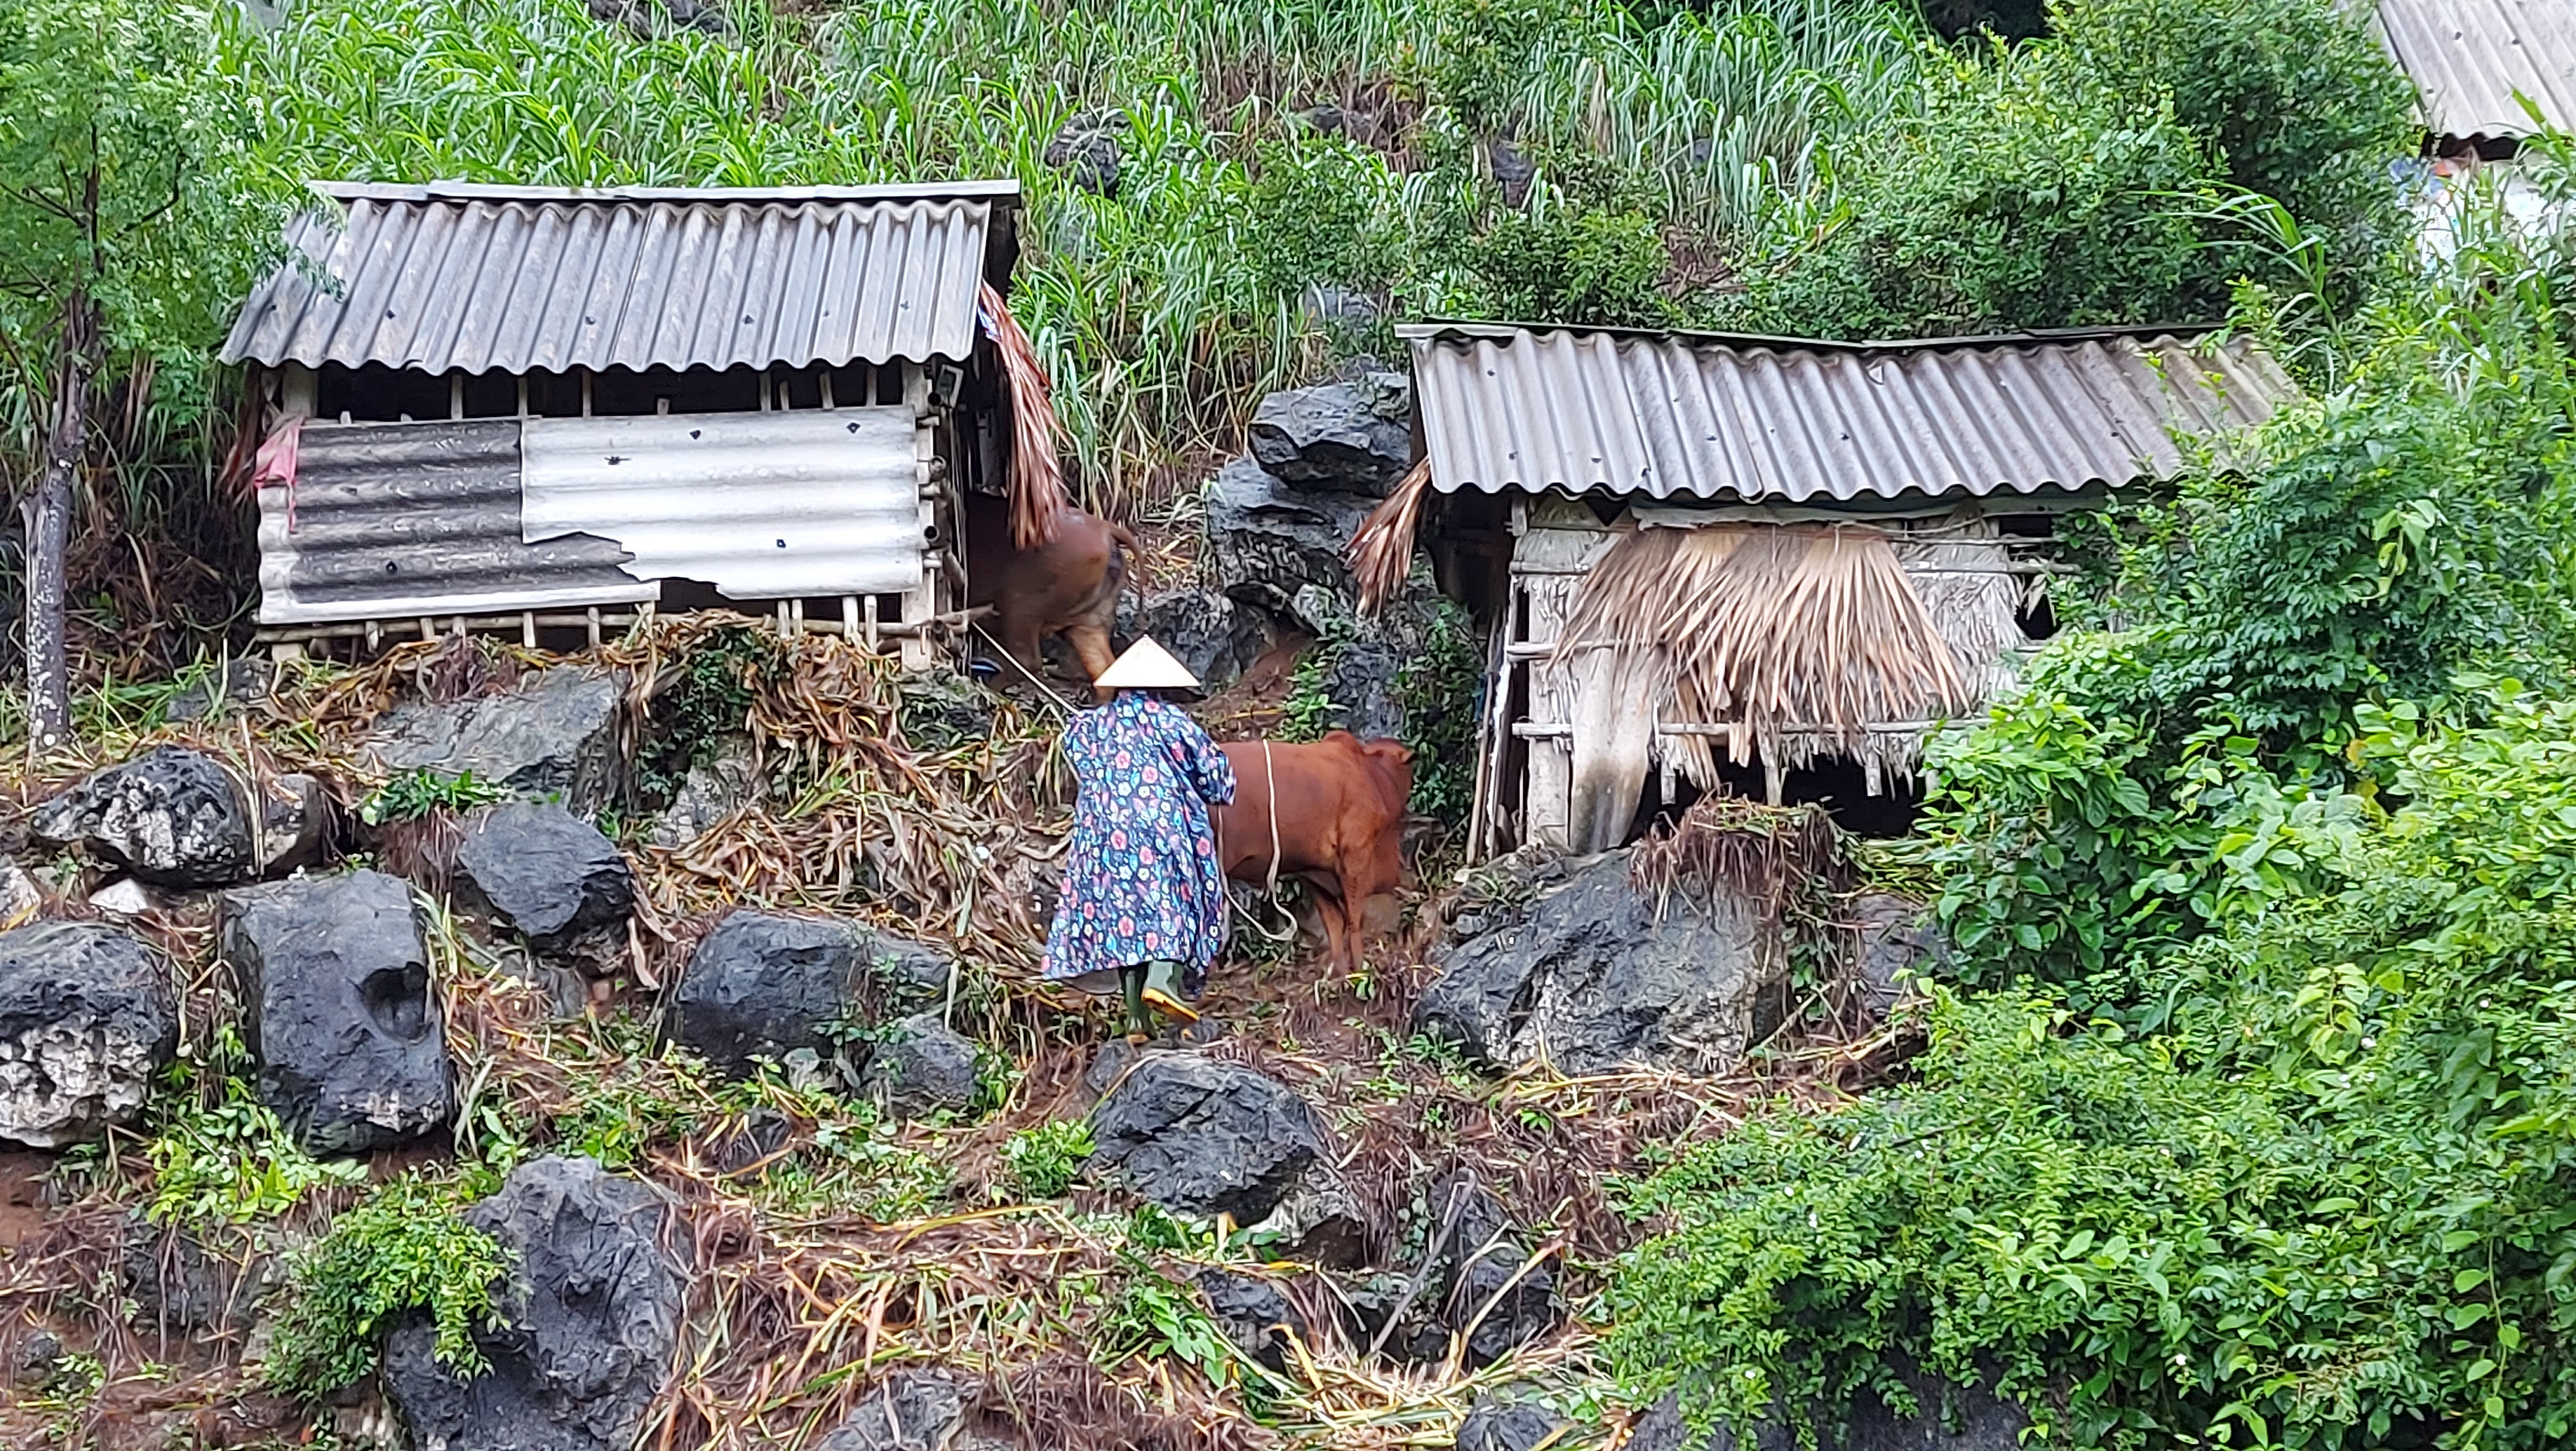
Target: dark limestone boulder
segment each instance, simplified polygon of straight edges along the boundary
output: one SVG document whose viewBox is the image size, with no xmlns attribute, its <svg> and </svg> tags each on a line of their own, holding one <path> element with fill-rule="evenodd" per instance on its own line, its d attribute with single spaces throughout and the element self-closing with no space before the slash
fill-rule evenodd
<svg viewBox="0 0 2576 1451">
<path fill-rule="evenodd" d="M 863 1398 L 844 1419 L 815 1444 L 814 1451 L 1006 1451 L 1018 1442 L 980 1432 L 976 1408 L 983 1395 L 981 1382 L 959 1373 L 936 1369 L 908 1369 L 895 1372 Z"/>
<path fill-rule="evenodd" d="M 1482 1398 L 1475 1403 L 1461 1423 L 1454 1442 L 1456 1451 L 1532 1451 L 1561 1442 L 1570 1424 L 1537 1402 Z"/>
<path fill-rule="evenodd" d="M 1847 903 L 1842 917 L 1857 926 L 1857 985 L 1863 1007 L 1872 1020 L 1882 1021 L 1904 1000 L 1921 992 L 1915 976 L 1933 971 L 1948 961 L 1949 943 L 1934 911 L 1924 904 L 1892 893 L 1869 893 Z"/>
<path fill-rule="evenodd" d="M 236 657 L 217 661 L 178 690 L 165 707 L 165 716 L 174 723 L 221 717 L 239 711 L 270 692 L 275 671 L 269 660 L 258 657 Z"/>
<path fill-rule="evenodd" d="M 259 1063 L 261 1099 L 318 1155 L 364 1153 L 416 1137 L 446 1122 L 454 1111 L 453 1078 L 410 885 L 375 870 L 296 879 L 233 891 L 223 897 L 219 942 L 225 958 L 240 974 L 247 1007 L 245 1036 Z"/>
<path fill-rule="evenodd" d="M 1499 1199 L 1470 1176 L 1455 1173 L 1434 1183 L 1425 1197 L 1432 1224 L 1448 1226 L 1425 1281 L 1441 1287 L 1435 1311 L 1442 1325 L 1466 1338 L 1467 1364 L 1488 1365 L 1510 1350 L 1552 1332 L 1564 1322 L 1564 1311 L 1550 1264 L 1531 1265 L 1522 1230 Z"/>
<path fill-rule="evenodd" d="M 1702 903 L 1676 894 L 1659 917 L 1655 904 L 1629 889 L 1624 851 L 1572 865 L 1564 878 L 1517 912 L 1486 908 L 1477 914 L 1481 933 L 1433 953 L 1437 976 L 1416 1002 L 1415 1030 L 1452 1043 L 1479 1062 L 1499 1069 L 1548 1061 L 1570 1074 L 1600 1073 L 1638 1065 L 1691 1073 L 1723 1073 L 1737 1066 L 1780 979 L 1760 950 L 1759 915 L 1750 904 L 1723 892 Z"/>
<path fill-rule="evenodd" d="M 1211 1318 L 1241 1352 L 1272 1371 L 1286 1371 L 1293 1340 L 1308 1333 L 1307 1325 L 1276 1284 L 1264 1279 L 1212 1267 L 1199 1270 L 1194 1281 Z"/>
<path fill-rule="evenodd" d="M 564 666 L 533 673 L 505 692 L 444 703 L 415 703 L 387 712 L 370 731 L 365 747 L 388 774 L 424 769 L 452 776 L 469 771 L 476 779 L 526 797 L 554 797 L 576 811 L 594 811 L 623 785 L 624 772 L 616 738 L 625 682 L 619 676 Z"/>
<path fill-rule="evenodd" d="M 639 39 L 652 42 L 683 31 L 721 38 L 732 35 L 732 25 L 723 10 L 702 0 L 586 0 L 589 11 L 595 19 L 624 25 Z"/>
<path fill-rule="evenodd" d="M 119 1266 L 126 1291 L 135 1308 L 131 1323 L 150 1334 L 188 1336 L 248 1328 L 257 1311 L 258 1302 L 267 1285 L 265 1260 L 256 1256 L 247 1268 L 220 1254 L 209 1253 L 195 1235 L 184 1229 L 155 1227 L 138 1216 L 128 1227 Z"/>
<path fill-rule="evenodd" d="M 687 770 L 669 805 L 655 819 L 649 838 L 653 845 L 666 848 L 686 847 L 740 809 L 761 800 L 768 787 L 748 738 L 728 738 Z"/>
<path fill-rule="evenodd" d="M 41 921 L 0 933 L 0 1136 L 31 1147 L 50 1148 L 86 1141 L 133 1120 L 148 1095 L 153 1078 L 173 1060 L 179 1027 L 178 1007 L 168 976 L 150 948 L 116 928 L 97 923 Z"/>
<path fill-rule="evenodd" d="M 747 1075 L 758 1057 L 778 1062 L 800 1048 L 828 1057 L 835 1045 L 829 1029 L 920 1010 L 944 993 L 953 964 L 932 949 L 846 922 L 741 909 L 725 917 L 696 947 L 673 995 L 670 1012 L 672 1038 L 731 1076 Z"/>
<path fill-rule="evenodd" d="M 1376 501 L 1368 495 L 1298 488 L 1274 476 L 1251 457 L 1239 457 L 1222 466 L 1209 489 L 1205 522 L 1216 579 L 1232 599 L 1283 615 L 1294 615 L 1291 606 L 1299 591 L 1313 585 L 1346 602 L 1356 598 L 1356 586 L 1343 550 Z"/>
<path fill-rule="evenodd" d="M 33 839 L 54 846 L 80 846 L 150 884 L 178 887 L 217 886 L 244 880 L 258 870 L 258 846 L 251 817 L 232 775 L 211 756 L 181 747 L 163 746 L 118 766 L 100 770 L 34 809 L 28 823 Z"/>
<path fill-rule="evenodd" d="M 860 1088 L 891 1118 L 902 1120 L 923 1119 L 942 1113 L 963 1116 L 974 1110 L 982 1095 L 975 1044 L 947 1027 L 937 1012 L 924 1012 L 890 1025 L 877 1036 L 860 1079 Z"/>
<path fill-rule="evenodd" d="M 258 839 L 258 870 L 263 877 L 323 865 L 331 858 L 338 821 L 338 808 L 327 784 L 317 777 L 302 773 L 286 773 L 261 781 L 255 793 Z"/>
<path fill-rule="evenodd" d="M 1193 588 L 1157 591 L 1138 605 L 1132 593 L 1121 593 L 1114 632 L 1122 639 L 1148 635 L 1171 652 L 1212 692 L 1239 679 L 1272 644 L 1271 632 L 1262 616 L 1221 592 Z"/>
<path fill-rule="evenodd" d="M 628 1451 L 673 1363 L 683 1304 L 686 1265 L 673 1250 L 686 1238 L 668 1231 L 665 1206 L 649 1185 L 607 1173 L 591 1160 L 548 1155 L 515 1168 L 498 1193 L 467 1210 L 466 1220 L 499 1240 L 513 1268 L 493 1294 L 502 1328 L 474 1333 L 490 1370 L 464 1380 L 433 1358 L 434 1331 L 426 1316 L 415 1312 L 388 1334 L 381 1379 L 419 1451 Z"/>
<path fill-rule="evenodd" d="M 1143 1198 L 1174 1212 L 1204 1218 L 1228 1214 L 1240 1225 L 1260 1224 L 1299 1186 L 1330 1163 L 1313 1109 L 1289 1088 L 1251 1069 L 1189 1051 L 1149 1054 L 1125 1074 L 1092 1111 L 1093 1171 L 1106 1173 Z"/>
<path fill-rule="evenodd" d="M 540 951 L 562 950 L 584 937 L 622 929 L 632 910 L 636 888 L 632 871 L 614 844 L 595 827 L 555 803 L 513 802 L 484 809 L 471 817 L 456 855 L 455 883 L 497 919 L 521 932 Z"/>
<path fill-rule="evenodd" d="M 1129 127 L 1125 113 L 1112 110 L 1077 112 L 1050 138 L 1040 157 L 1045 166 L 1066 174 L 1077 188 L 1104 197 L 1115 197 L 1119 190 L 1124 151 L 1120 135 Z"/>
<path fill-rule="evenodd" d="M 993 728 L 994 697 L 970 677 L 946 671 L 906 672 L 899 684 L 899 719 L 906 741 L 918 750 L 936 752 L 988 738 Z M 1121 600 L 1132 597 L 1122 592 Z"/>
<path fill-rule="evenodd" d="M 1247 432 L 1251 457 L 1262 469 L 1302 492 L 1327 490 L 1379 499 L 1412 465 L 1410 379 L 1400 373 L 1369 373 L 1352 380 L 1269 394 L 1259 405 Z"/>
</svg>

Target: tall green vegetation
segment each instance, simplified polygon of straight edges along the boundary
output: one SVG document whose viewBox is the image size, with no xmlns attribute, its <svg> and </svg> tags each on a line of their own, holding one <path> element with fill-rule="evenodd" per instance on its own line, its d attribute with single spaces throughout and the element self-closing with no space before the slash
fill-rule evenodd
<svg viewBox="0 0 2576 1451">
<path fill-rule="evenodd" d="M 2321 394 L 2280 414 L 2245 467 L 2208 466 L 2170 499 L 2115 512 L 2120 563 L 2101 603 L 2123 629 L 2080 631 L 2052 646 L 2017 695 L 1936 746 L 1927 853 L 1958 951 L 1953 984 L 1935 991 L 1921 1082 L 1816 1120 L 1770 1117 L 1632 1190 L 1660 1233 L 1620 1268 L 1614 1358 L 1644 1389 L 1679 1388 L 1703 1416 L 1753 1418 L 1777 1405 L 1835 1405 L 1906 1358 L 1959 1378 L 1996 1377 L 2063 1445 L 2540 1448 L 2576 1433 L 2576 1008 L 2571 1010 L 2576 707 L 2567 703 L 2576 370 L 2569 353 L 2576 238 L 2512 224 L 2489 195 L 2461 206 L 2451 237 L 2329 337 Z M 2566 144 L 2543 140 L 2525 176 L 2567 195 Z M 2319 306 L 2255 291 L 2259 330 Z"/>
<path fill-rule="evenodd" d="M 274 222 L 245 190 L 239 95 L 216 70 L 208 9 L 184 0 L 25 0 L 0 8 L 0 398 L 0 419 L 17 435 L 14 455 L 33 475 L 23 493 L 26 668 L 30 713 L 40 741 L 69 730 L 71 685 L 66 636 L 67 560 L 76 488 L 104 443 L 141 443 L 131 426 L 109 440 L 92 436 L 93 391 L 102 376 L 122 376 L 130 410 L 202 407 L 208 397 L 208 345 L 275 234 Z"/>
<path fill-rule="evenodd" d="M 1923 66 L 1920 107 L 1859 133 L 1834 153 L 1830 184 L 1798 195 L 1747 263 L 1749 287 L 1731 314 L 1758 330 L 1833 337 L 1958 335 L 2052 326 L 2214 321 L 2224 315 L 2238 278 L 2324 272 L 2328 303 L 2347 308 L 2402 234 L 2404 212 L 2387 168 L 2416 146 L 2412 90 L 2359 20 L 2326 0 L 2056 0 L 2048 12 L 2057 37 L 2010 47 L 1990 42 Z M 2247 205 L 2248 192 L 2280 206 Z"/>
<path fill-rule="evenodd" d="M 1027 208 L 1014 306 L 1058 381 L 1057 401 L 1095 500 L 1133 506 L 1170 463 L 1231 445 L 1242 414 L 1264 391 L 1302 380 L 1332 347 L 1383 345 L 1310 314 L 1300 302 L 1314 284 L 1355 290 L 1384 315 L 1537 313 L 1593 321 L 1654 321 L 1699 282 L 1672 258 L 1668 235 L 1713 253 L 1720 237 L 1762 224 L 1779 189 L 1804 186 L 1820 146 L 1902 103 L 1920 29 L 1893 6 L 1825 0 L 1739 0 L 1641 25 L 1625 8 L 1522 0 L 1293 0 L 1061 6 L 1033 0 L 932 0 L 782 16 L 751 0 L 731 7 L 735 42 L 687 34 L 647 43 L 592 19 L 576 0 L 313 0 L 276 32 L 234 32 L 229 55 L 262 119 L 260 157 L 279 196 L 309 177 L 449 178 L 547 185 L 831 183 L 1008 176 L 1023 183 Z M 1089 193 L 1043 160 L 1048 141 L 1078 117 L 1122 151 L 1114 196 Z M 1496 174 L 1534 162 L 1524 220 Z M 1618 178 L 1615 204 L 1587 179 L 1605 168 Z"/>
</svg>

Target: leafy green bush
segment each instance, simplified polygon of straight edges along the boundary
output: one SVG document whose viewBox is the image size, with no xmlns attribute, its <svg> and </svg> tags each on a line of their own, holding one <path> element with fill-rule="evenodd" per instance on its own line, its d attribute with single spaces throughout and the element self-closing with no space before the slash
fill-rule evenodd
<svg viewBox="0 0 2576 1451">
<path fill-rule="evenodd" d="M 447 1188 L 414 1174 L 390 1181 L 362 1204 L 336 1217 L 322 1235 L 290 1256 L 283 1311 L 273 1318 L 278 1331 L 265 1370 L 270 1383 L 293 1397 L 313 1403 L 372 1372 L 380 1355 L 382 1331 L 407 1311 L 427 1310 L 434 1327 L 435 1360 L 469 1376 L 485 1367 L 472 1336 L 476 1328 L 494 1326 L 490 1289 L 510 1268 L 500 1242 L 463 1222 Z"/>
<path fill-rule="evenodd" d="M 1464 607 L 1445 597 L 1434 597 L 1423 646 L 1406 659 L 1394 682 L 1393 697 L 1405 716 L 1405 744 L 1413 750 L 1411 809 L 1453 825 L 1463 822 L 1471 806 L 1480 718 L 1476 706 L 1483 684 L 1483 663 L 1476 645 L 1472 619 Z"/>
<path fill-rule="evenodd" d="M 2214 149 L 2231 183 L 2278 199 L 2307 231 L 2324 234 L 2347 276 L 2368 271 L 2402 234 L 2406 219 L 2388 164 L 2416 151 L 2420 133 L 2414 89 L 2364 23 L 2367 15 L 2321 0 L 2054 0 L 2049 13 L 2053 32 L 2110 89 L 2144 106 L 2169 94 L 2176 120 Z"/>
<path fill-rule="evenodd" d="M 637 758 L 638 779 L 648 796 L 663 800 L 678 789 L 691 767 L 709 758 L 726 736 L 746 730 L 750 708 L 762 690 L 782 679 L 788 662 L 777 636 L 754 627 L 730 624 L 702 636 L 656 693 L 650 710 L 654 733 Z"/>
<path fill-rule="evenodd" d="M 461 813 L 508 798 L 508 791 L 476 777 L 470 769 L 452 773 L 421 767 L 398 772 L 364 799 L 357 810 L 360 820 L 370 826 L 419 820 L 440 811 Z"/>
<path fill-rule="evenodd" d="M 319 1187 L 364 1182 L 364 1164 L 347 1161 L 322 1162 L 308 1155 L 272 1110 L 260 1101 L 250 1078 L 255 1066 L 238 1033 L 228 1025 L 219 1029 L 205 1053 L 184 1055 L 169 1069 L 144 1154 L 154 1177 L 145 1215 L 155 1223 L 242 1222 L 274 1218 Z"/>
<path fill-rule="evenodd" d="M 2576 897 L 2576 703 L 2537 701 L 2507 684 L 2478 704 L 2488 723 L 2369 711 L 2357 755 L 2404 807 L 2320 858 L 2315 872 L 2172 957 L 2170 1030 L 2143 1039 L 2038 995 L 1938 996 L 1922 1083 L 1816 1120 L 1777 1114 L 1634 1188 L 1633 1209 L 1664 1217 L 1665 1233 L 1622 1262 L 1612 1294 L 1614 1359 L 1645 1388 L 1682 1385 L 1703 1413 L 1754 1417 L 1773 1401 L 1837 1403 L 1900 1351 L 1956 1377 L 1990 1366 L 2054 1436 L 2074 1445 L 2555 1446 L 2576 1424 Z"/>
<path fill-rule="evenodd" d="M 2105 88 L 2061 50 L 2042 47 L 1926 66 L 1922 115 L 1863 138 L 1841 162 L 1838 191 L 1809 249 L 1756 271 L 1734 320 L 1761 331 L 1824 337 L 1911 337 L 1973 334 L 2026 328 L 2207 318 L 2225 309 L 2225 277 L 2214 275 L 2190 209 L 2213 201 L 2207 152 L 2161 101 L 2141 102 Z"/>
<path fill-rule="evenodd" d="M 1660 290 L 1670 255 L 1652 219 L 1640 210 L 1612 211 L 1555 206 L 1537 212 L 1504 214 L 1473 246 L 1469 263 L 1484 289 L 1483 307 L 1491 316 L 1516 321 L 1612 326 L 1651 326 L 1672 320 L 1673 310 Z"/>
<path fill-rule="evenodd" d="M 1070 1192 L 1094 1148 L 1088 1121 L 1077 1119 L 1039 1124 L 1016 1132 L 1004 1143 L 1003 1156 L 1007 1175 L 1014 1191 L 1030 1202 L 1057 1199 Z"/>
</svg>

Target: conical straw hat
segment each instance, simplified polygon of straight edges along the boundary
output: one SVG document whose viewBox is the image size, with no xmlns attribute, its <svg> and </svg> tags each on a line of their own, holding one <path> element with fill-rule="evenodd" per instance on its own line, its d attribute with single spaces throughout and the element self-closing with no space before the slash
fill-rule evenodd
<svg viewBox="0 0 2576 1451">
<path fill-rule="evenodd" d="M 1184 665 L 1149 637 L 1140 637 L 1094 682 L 1099 686 L 1113 689 L 1198 688 L 1200 683 Z"/>
</svg>

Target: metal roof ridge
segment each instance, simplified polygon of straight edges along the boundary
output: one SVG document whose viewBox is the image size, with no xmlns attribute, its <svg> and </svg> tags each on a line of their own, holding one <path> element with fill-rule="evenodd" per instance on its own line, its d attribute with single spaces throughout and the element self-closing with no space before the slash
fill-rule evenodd
<svg viewBox="0 0 2576 1451">
<path fill-rule="evenodd" d="M 2146 342 L 2162 338 L 2194 340 L 2226 330 L 2223 323 L 2172 323 L 2038 329 L 2017 332 L 1902 339 L 1827 339 L 1704 330 L 1432 319 L 1395 325 L 1396 336 L 1407 342 L 1437 341 L 1447 337 L 1506 339 L 1522 335 L 1595 335 L 1683 345 L 1854 354 L 1997 348 L 2124 339 Z"/>
<path fill-rule="evenodd" d="M 940 182 L 760 187 L 674 187 L 628 186 L 597 188 L 549 187 L 447 180 L 420 183 L 389 183 L 316 179 L 306 182 L 311 192 L 339 201 L 367 200 L 419 203 L 443 200 L 476 200 L 610 204 L 625 202 L 699 202 L 715 204 L 790 203 L 804 201 L 847 202 L 923 202 L 980 200 L 1002 205 L 1017 205 L 1022 193 L 1019 181 L 1012 179 L 961 180 Z"/>
</svg>

